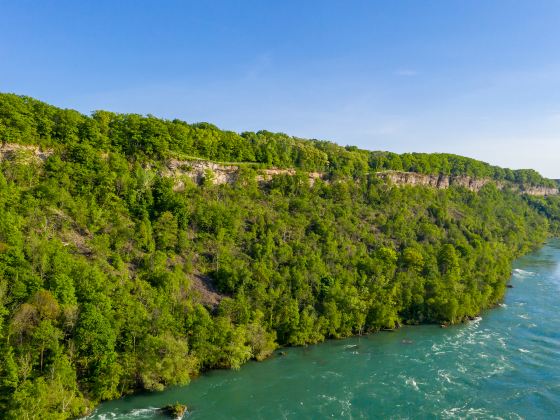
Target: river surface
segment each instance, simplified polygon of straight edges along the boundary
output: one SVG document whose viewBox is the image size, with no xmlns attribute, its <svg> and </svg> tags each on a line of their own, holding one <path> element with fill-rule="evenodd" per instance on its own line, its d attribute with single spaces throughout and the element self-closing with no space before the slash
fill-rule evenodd
<svg viewBox="0 0 560 420">
<path fill-rule="evenodd" d="M 195 380 L 189 386 L 172 388 L 163 392 L 137 395 L 106 403 L 100 406 L 90 418 L 97 419 L 145 419 L 160 418 L 156 408 L 178 401 L 189 405 L 188 419 L 227 419 L 374 418 L 474 418 L 535 419 L 560 418 L 560 241 L 552 241 L 541 249 L 516 261 L 507 295 L 502 306 L 482 313 L 482 318 L 462 325 L 445 328 L 434 326 L 404 327 L 395 332 L 388 332 L 342 340 L 335 340 L 309 347 L 285 349 L 285 356 L 277 354 L 266 361 L 248 363 L 238 371 L 212 371 Z"/>
</svg>

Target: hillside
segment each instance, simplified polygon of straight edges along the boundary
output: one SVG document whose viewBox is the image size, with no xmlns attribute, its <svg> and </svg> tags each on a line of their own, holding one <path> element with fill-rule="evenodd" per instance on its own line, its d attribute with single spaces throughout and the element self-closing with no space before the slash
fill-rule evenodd
<svg viewBox="0 0 560 420">
<path fill-rule="evenodd" d="M 204 159 L 217 162 L 244 162 L 246 166 L 259 167 L 293 168 L 311 172 L 324 172 L 331 178 L 342 176 L 360 176 L 367 173 L 390 170 L 439 175 L 458 175 L 515 182 L 523 185 L 557 187 L 556 181 L 546 179 L 533 170 L 509 170 L 465 157 L 448 154 L 407 153 L 402 155 L 386 152 L 361 150 L 353 146 L 342 147 L 330 142 L 295 138 L 282 133 L 273 133 L 266 131 L 237 133 L 221 130 L 211 124 L 203 123 L 189 124 L 179 120 L 162 120 L 149 115 L 145 117 L 137 114 L 117 114 L 105 111 L 95 111 L 89 117 L 72 110 L 60 109 L 30 98 L 9 94 L 0 94 L 0 138 L 3 143 L 14 143 L 60 149 L 75 148 L 79 143 L 82 149 L 92 147 L 99 151 L 112 151 L 124 155 L 130 160 L 145 162 L 163 162 L 171 157 L 186 161 L 190 158 Z"/>
<path fill-rule="evenodd" d="M 512 260 L 558 233 L 560 212 L 557 183 L 531 170 L 515 171 L 448 154 L 398 154 L 360 150 L 322 141 L 300 139 L 267 131 L 237 134 L 210 125 L 98 111 L 89 116 L 51 106 L 30 98 L 3 93 L 0 102 L 0 418 L 65 418 L 81 416 L 100 401 L 140 390 L 156 390 L 184 382 L 210 368 L 236 368 L 250 359 L 263 360 L 279 345 L 298 345 L 425 322 L 456 324 L 499 302 L 504 295 Z"/>
</svg>

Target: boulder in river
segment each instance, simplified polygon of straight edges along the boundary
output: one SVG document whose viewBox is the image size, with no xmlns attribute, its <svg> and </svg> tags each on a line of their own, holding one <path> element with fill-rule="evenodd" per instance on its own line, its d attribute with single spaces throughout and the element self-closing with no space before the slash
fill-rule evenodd
<svg viewBox="0 0 560 420">
<path fill-rule="evenodd" d="M 161 411 L 166 415 L 173 418 L 178 419 L 182 419 L 187 410 L 187 406 L 183 404 L 177 402 L 174 404 L 170 404 L 165 406 L 161 408 Z"/>
</svg>

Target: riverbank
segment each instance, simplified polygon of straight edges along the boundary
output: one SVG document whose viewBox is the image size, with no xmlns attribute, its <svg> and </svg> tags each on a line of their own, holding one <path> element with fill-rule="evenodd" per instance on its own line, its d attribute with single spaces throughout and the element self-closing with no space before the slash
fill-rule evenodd
<svg viewBox="0 0 560 420">
<path fill-rule="evenodd" d="M 309 347 L 282 349 L 286 354 L 260 363 L 250 362 L 237 371 L 211 371 L 197 379 L 190 386 L 172 388 L 162 393 L 140 395 L 102 404 L 91 418 L 154 418 L 151 409 L 180 399 L 189 403 L 189 419 L 262 417 L 263 418 L 325 416 L 348 417 L 375 416 L 436 416 L 442 418 L 454 418 L 460 416 L 519 418 L 551 417 L 560 407 L 557 382 L 560 377 L 560 334 L 560 320 L 555 315 L 557 301 L 560 297 L 559 263 L 560 259 L 560 244 L 556 239 L 540 250 L 516 260 L 511 281 L 514 286 L 499 307 L 484 312 L 481 319 L 443 329 L 435 325 L 404 327 L 392 333 L 380 334 L 330 341 Z"/>
</svg>

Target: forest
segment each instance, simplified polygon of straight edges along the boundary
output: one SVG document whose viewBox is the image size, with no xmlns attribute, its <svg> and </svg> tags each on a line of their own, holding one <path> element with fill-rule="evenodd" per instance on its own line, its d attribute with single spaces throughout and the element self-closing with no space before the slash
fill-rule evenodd
<svg viewBox="0 0 560 420">
<path fill-rule="evenodd" d="M 560 197 L 533 197 L 487 184 L 478 193 L 456 186 L 445 189 L 393 185 L 375 176 L 375 171 L 400 170 L 430 174 L 468 175 L 537 186 L 558 186 L 532 170 L 512 170 L 449 154 L 400 154 L 366 151 L 325 141 L 302 139 L 265 131 L 238 134 L 207 124 L 101 111 L 86 115 L 13 94 L 0 94 L 0 151 L 7 145 L 32 145 L 53 152 L 39 160 L 27 147 L 4 154 L 0 164 L 0 418 L 63 419 L 85 416 L 99 402 L 142 390 L 160 390 L 170 385 L 185 384 L 206 369 L 237 368 L 250 359 L 264 360 L 279 346 L 301 345 L 420 323 L 452 324 L 464 321 L 497 304 L 504 295 L 512 261 L 560 232 Z M 232 184 L 195 183 L 186 179 L 182 191 L 174 191 L 174 179 L 160 175 L 167 159 L 192 157 L 221 162 L 250 162 Z M 264 183 L 255 178 L 257 168 L 297 168 L 295 176 L 279 175 Z M 329 176 L 310 184 L 304 171 L 323 171 Z"/>
</svg>

